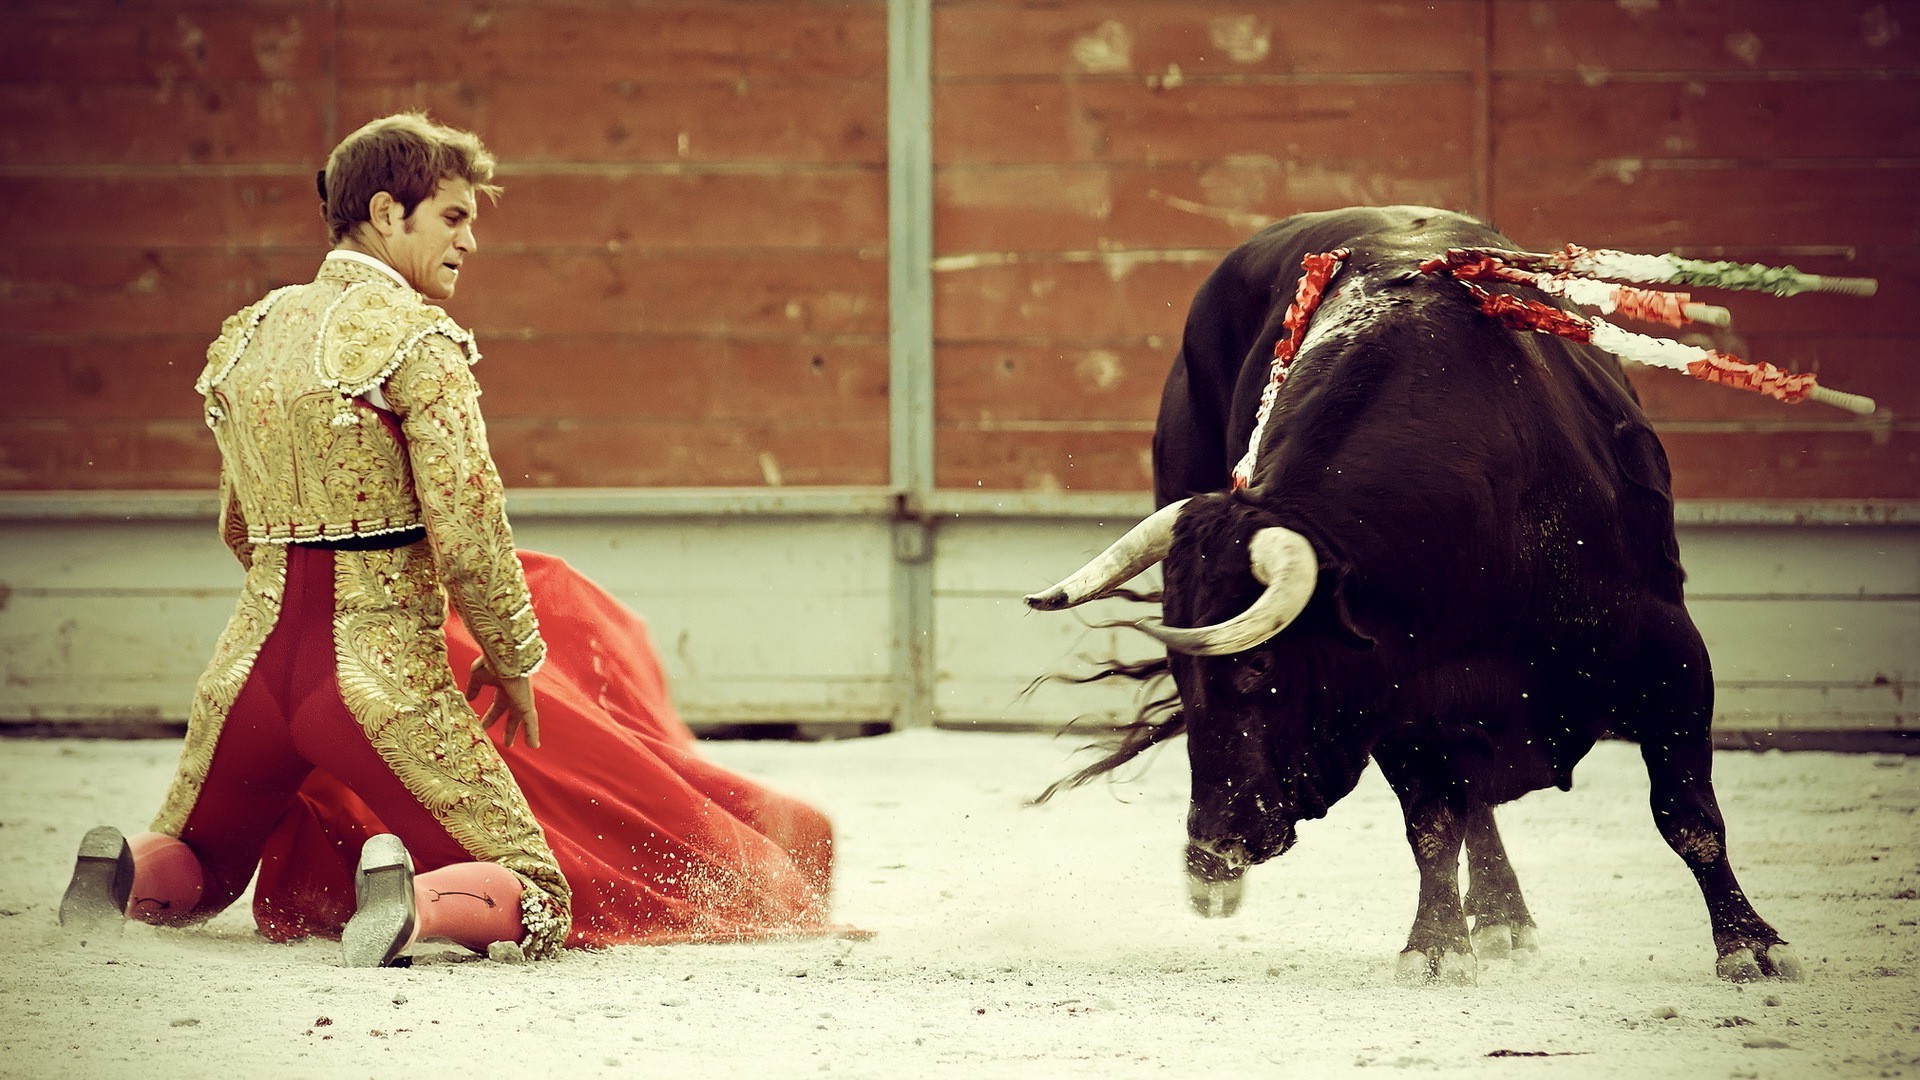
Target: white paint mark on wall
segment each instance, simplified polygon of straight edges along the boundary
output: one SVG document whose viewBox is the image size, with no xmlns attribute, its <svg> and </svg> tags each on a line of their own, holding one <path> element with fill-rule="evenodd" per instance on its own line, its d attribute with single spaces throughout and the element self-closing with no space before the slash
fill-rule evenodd
<svg viewBox="0 0 1920 1080">
<path fill-rule="evenodd" d="M 1025 170 L 960 170 L 946 173 L 942 179 L 942 194 L 947 204 L 972 208 L 1066 210 L 1103 220 L 1111 213 L 1111 179 L 1105 170 L 1080 170 L 1051 175 L 1043 182 L 1036 182 L 1033 174 Z"/>
<path fill-rule="evenodd" d="M 264 27 L 254 30 L 251 36 L 252 53 L 262 73 L 272 78 L 292 78 L 294 73 L 294 65 L 303 36 L 302 28 L 298 17 L 288 19 L 283 27 Z"/>
<path fill-rule="evenodd" d="M 1096 30 L 1075 40 L 1070 48 L 1073 58 L 1085 71 L 1095 73 L 1123 72 L 1132 69 L 1131 51 L 1133 44 L 1132 32 L 1123 24 L 1113 20 L 1105 20 Z"/>
<path fill-rule="evenodd" d="M 1763 44 L 1759 36 L 1750 30 L 1728 32 L 1725 39 L 1725 46 L 1729 53 L 1750 67 L 1757 66 L 1761 55 Z"/>
<path fill-rule="evenodd" d="M 782 474 L 777 459 L 771 452 L 762 450 L 758 455 L 758 463 L 766 486 L 782 486 Z"/>
<path fill-rule="evenodd" d="M 1249 232 L 1262 228 L 1279 219 L 1263 214 L 1219 207 L 1152 190 L 1148 194 L 1150 198 L 1177 210 L 1222 221 Z M 1122 268 L 1117 274 L 1110 265 L 1110 272 L 1117 281 L 1130 266 Z"/>
<path fill-rule="evenodd" d="M 1901 33 L 1899 23 L 1890 13 L 1885 4 L 1877 4 L 1862 13 L 1860 20 L 1863 40 L 1871 48 L 1882 48 L 1899 38 Z"/>
<path fill-rule="evenodd" d="M 1253 15 L 1215 17 L 1208 23 L 1211 43 L 1236 63 L 1251 64 L 1263 60 L 1269 55 L 1271 47 L 1271 30 Z"/>
<path fill-rule="evenodd" d="M 1110 389 L 1120 381 L 1124 374 L 1124 368 L 1118 355 L 1108 350 L 1094 349 L 1084 354 L 1074 367 L 1075 374 L 1083 384 L 1092 389 L 1102 391 Z"/>
<path fill-rule="evenodd" d="M 207 69 L 207 37 L 202 29 L 182 15 L 176 21 L 181 48 L 193 69 L 203 72 Z"/>
<path fill-rule="evenodd" d="M 1603 163 L 1619 183 L 1629 185 L 1637 182 L 1639 175 L 1644 171 L 1645 163 L 1643 159 L 1635 158 L 1619 158 Z"/>
<path fill-rule="evenodd" d="M 1208 168 L 1199 178 L 1200 186 L 1210 204 L 1235 211 L 1246 212 L 1267 202 L 1271 187 L 1283 168 L 1278 158 L 1260 154 L 1235 154 Z"/>
</svg>

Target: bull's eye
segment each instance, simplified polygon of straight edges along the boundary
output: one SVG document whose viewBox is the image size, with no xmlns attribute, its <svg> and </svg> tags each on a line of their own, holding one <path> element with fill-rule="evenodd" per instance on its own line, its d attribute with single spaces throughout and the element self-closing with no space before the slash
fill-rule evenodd
<svg viewBox="0 0 1920 1080">
<path fill-rule="evenodd" d="M 1234 658 L 1231 675 L 1232 683 L 1238 692 L 1249 695 L 1256 693 L 1265 686 L 1272 672 L 1273 664 L 1271 654 L 1263 649 L 1256 649 Z"/>
</svg>

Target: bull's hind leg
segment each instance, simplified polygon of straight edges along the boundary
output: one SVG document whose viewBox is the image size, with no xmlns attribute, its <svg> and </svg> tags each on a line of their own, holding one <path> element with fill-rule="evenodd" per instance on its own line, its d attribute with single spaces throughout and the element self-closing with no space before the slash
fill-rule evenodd
<svg viewBox="0 0 1920 1080">
<path fill-rule="evenodd" d="M 1643 741 L 1643 755 L 1649 771 L 1653 816 L 1662 836 L 1695 875 L 1708 909 L 1717 953 L 1716 972 L 1722 978 L 1739 983 L 1770 977 L 1798 980 L 1804 975 L 1797 957 L 1778 933 L 1753 908 L 1738 883 L 1727 856 L 1725 826 L 1711 783 L 1711 744 L 1704 735 L 1679 747 L 1668 741 Z"/>
<path fill-rule="evenodd" d="M 1712 749 L 1710 731 L 1713 697 L 1710 666 L 1704 644 L 1683 610 L 1650 620 L 1639 663 L 1634 666 L 1643 679 L 1641 698 L 1625 717 L 1630 734 L 1640 742 L 1649 777 L 1651 808 L 1658 830 L 1695 876 L 1708 909 L 1717 955 L 1717 975 L 1737 983 L 1770 977 L 1798 980 L 1804 976 L 1798 960 L 1779 934 L 1757 913 L 1740 888 L 1727 856 L 1725 824 L 1712 787 Z"/>
<path fill-rule="evenodd" d="M 1458 877 L 1461 849 L 1465 831 L 1463 819 L 1441 800 L 1429 800 L 1417 806 L 1405 806 L 1407 835 L 1420 875 L 1419 903 L 1408 943 L 1397 962 L 1396 977 L 1401 982 L 1442 982 L 1468 984 L 1477 982 L 1477 967 L 1461 902 Z"/>
<path fill-rule="evenodd" d="M 1517 950 L 1524 955 L 1539 949 L 1537 929 L 1522 896 L 1517 877 L 1507 857 L 1491 807 L 1480 806 L 1467 814 L 1463 822 L 1469 881 L 1464 913 L 1473 919 L 1471 943 L 1475 954 L 1481 958 L 1508 958 Z"/>
</svg>

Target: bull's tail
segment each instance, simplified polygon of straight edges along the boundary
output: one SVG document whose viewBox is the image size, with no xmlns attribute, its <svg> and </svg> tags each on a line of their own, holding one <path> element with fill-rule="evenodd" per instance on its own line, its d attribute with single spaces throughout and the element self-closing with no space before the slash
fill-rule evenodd
<svg viewBox="0 0 1920 1080">
<path fill-rule="evenodd" d="M 1132 722 L 1116 728 L 1086 748 L 1106 752 L 1103 758 L 1052 784 L 1032 800 L 1033 804 L 1044 803 L 1060 790 L 1081 786 L 1127 763 L 1151 747 L 1185 732 L 1185 718 L 1180 710 L 1177 690 L 1152 697 L 1155 685 L 1169 676 L 1169 663 L 1165 657 L 1135 663 L 1114 661 L 1089 674 L 1080 676 L 1054 675 L 1035 681 L 1061 681 L 1076 684 L 1086 684 L 1110 678 L 1126 678 L 1143 683 L 1143 696 L 1149 696 Z"/>
</svg>

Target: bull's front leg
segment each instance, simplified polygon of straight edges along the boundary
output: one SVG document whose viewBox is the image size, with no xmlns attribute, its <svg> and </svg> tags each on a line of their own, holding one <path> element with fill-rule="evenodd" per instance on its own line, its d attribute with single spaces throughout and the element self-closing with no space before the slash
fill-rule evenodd
<svg viewBox="0 0 1920 1080">
<path fill-rule="evenodd" d="M 1538 931 L 1523 898 L 1516 875 L 1508 859 L 1491 808 L 1481 805 L 1466 813 L 1464 823 L 1469 881 L 1464 911 L 1472 920 L 1472 949 L 1478 958 L 1501 958 L 1538 951 Z"/>
<path fill-rule="evenodd" d="M 1406 948 L 1399 956 L 1395 978 L 1403 983 L 1477 983 L 1477 966 L 1470 942 L 1459 887 L 1459 863 L 1465 828 L 1462 817 L 1440 800 L 1429 800 L 1406 808 L 1406 832 L 1420 875 L 1418 908 Z"/>
</svg>

